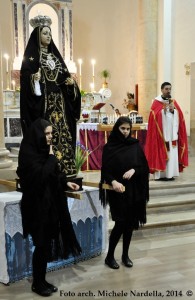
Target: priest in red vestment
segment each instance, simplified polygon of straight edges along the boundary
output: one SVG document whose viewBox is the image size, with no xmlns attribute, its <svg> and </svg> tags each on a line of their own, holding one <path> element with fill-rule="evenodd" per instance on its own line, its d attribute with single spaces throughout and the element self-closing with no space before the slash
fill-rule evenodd
<svg viewBox="0 0 195 300">
<path fill-rule="evenodd" d="M 188 149 L 186 128 L 183 114 L 176 100 L 171 98 L 171 84 L 168 82 L 164 82 L 161 86 L 162 95 L 158 96 L 154 99 L 149 117 L 147 135 L 145 149 L 145 153 L 150 169 L 150 173 L 154 175 L 154 180 L 174 180 L 174 177 L 179 176 L 179 172 L 182 172 L 184 168 L 188 166 Z"/>
</svg>

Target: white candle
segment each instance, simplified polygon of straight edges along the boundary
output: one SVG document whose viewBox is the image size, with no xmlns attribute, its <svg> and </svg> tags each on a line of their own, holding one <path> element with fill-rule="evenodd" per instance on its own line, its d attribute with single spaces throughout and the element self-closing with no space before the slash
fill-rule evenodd
<svg viewBox="0 0 195 300">
<path fill-rule="evenodd" d="M 92 93 L 94 90 L 94 83 L 90 83 L 90 88 Z"/>
<path fill-rule="evenodd" d="M 81 71 L 82 59 L 78 59 L 79 67 L 79 74 L 81 77 Z"/>
<path fill-rule="evenodd" d="M 8 73 L 8 65 L 9 55 L 8 54 L 4 54 L 4 58 L 6 59 L 6 73 Z"/>
<path fill-rule="evenodd" d="M 94 77 L 95 76 L 94 67 L 94 66 L 96 62 L 93 58 L 91 61 L 92 65 L 92 76 Z"/>
<path fill-rule="evenodd" d="M 15 82 L 16 81 L 12 80 L 12 85 L 14 92 L 15 90 Z"/>
</svg>

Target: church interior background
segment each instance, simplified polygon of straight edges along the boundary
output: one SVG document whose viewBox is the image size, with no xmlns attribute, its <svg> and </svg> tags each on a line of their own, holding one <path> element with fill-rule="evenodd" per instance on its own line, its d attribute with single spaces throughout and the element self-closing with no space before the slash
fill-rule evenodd
<svg viewBox="0 0 195 300">
<path fill-rule="evenodd" d="M 123 115 L 129 112 L 127 103 L 132 103 L 138 106 L 138 113 L 146 124 L 151 103 L 155 95 L 160 94 L 160 85 L 164 80 L 172 83 L 173 97 L 179 101 L 185 117 L 189 137 L 193 135 L 195 118 L 195 109 L 193 104 L 194 86 L 194 42 L 192 38 L 193 34 L 193 13 L 195 5 L 193 0 L 188 0 L 185 5 L 182 1 L 152 0 L 148 1 L 124 0 L 123 5 L 119 5 L 118 1 L 107 0 L 104 4 L 102 12 L 101 9 L 102 2 L 93 0 L 93 4 L 88 0 L 78 1 L 65 0 L 61 1 L 11 0 L 9 1 L 1 1 L 0 36 L 1 42 L 0 46 L 1 56 L 1 108 L 1 146 L 3 153 L 1 157 L 5 155 L 5 143 L 16 147 L 21 139 L 21 132 L 19 126 L 19 73 L 22 57 L 31 29 L 29 23 L 29 18 L 37 14 L 46 13 L 51 16 L 53 22 L 52 29 L 54 40 L 63 56 L 70 71 L 77 76 L 78 82 L 82 91 L 89 94 L 94 91 L 95 103 L 91 101 L 90 95 L 87 96 L 87 106 L 85 96 L 83 100 L 83 114 L 85 118 L 93 106 L 103 98 L 98 99 L 98 93 L 102 91 L 102 84 L 103 80 L 100 75 L 103 70 L 108 70 L 111 76 L 108 80 L 108 86 L 103 96 L 105 104 L 101 112 L 109 115 L 109 121 L 113 123 L 115 116 L 113 107 L 118 109 Z M 129 100 L 126 92 L 134 94 L 134 99 Z M 98 18 L 93 18 L 97 11 L 101 12 Z M 189 22 L 184 22 L 187 16 Z M 91 114 L 92 119 L 97 116 Z"/>
<path fill-rule="evenodd" d="M 112 127 L 117 117 L 113 108 L 119 110 L 121 114 L 128 114 L 135 109 L 136 113 L 131 115 L 134 120 L 135 126 L 144 131 L 147 129 L 147 122 L 151 104 L 153 98 L 160 93 L 160 86 L 162 82 L 167 81 L 172 83 L 172 95 L 179 103 L 184 113 L 189 141 L 190 158 L 193 166 L 194 151 L 195 119 L 195 42 L 194 38 L 195 32 L 194 18 L 195 12 L 195 0 L 125 0 L 121 1 L 115 0 L 56 0 L 0 0 L 0 180 L 15 180 L 15 172 L 17 164 L 17 154 L 11 151 L 19 148 L 22 137 L 19 117 L 20 113 L 19 102 L 19 72 L 23 53 L 31 31 L 28 19 L 39 14 L 49 15 L 52 20 L 52 36 L 70 71 L 77 80 L 83 95 L 82 104 L 81 121 L 78 125 L 78 130 L 84 131 L 80 138 L 85 138 L 86 129 L 98 130 L 105 116 Z M 103 70 L 108 70 L 110 76 L 106 77 L 107 85 L 103 85 L 104 81 L 101 75 Z M 93 109 L 99 102 L 103 102 L 102 109 Z M 192 178 L 190 187 L 194 185 L 194 176 Z M 88 164 L 85 168 L 93 170 Z M 99 165 L 95 165 L 94 170 L 98 169 Z M 105 137 L 103 131 L 101 139 Z M 133 94 L 132 98 L 126 95 Z"/>
</svg>

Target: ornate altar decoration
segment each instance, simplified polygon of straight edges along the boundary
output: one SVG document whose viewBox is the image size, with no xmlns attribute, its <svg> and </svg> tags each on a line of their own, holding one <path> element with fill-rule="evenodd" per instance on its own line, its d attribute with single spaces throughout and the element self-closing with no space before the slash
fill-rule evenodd
<svg viewBox="0 0 195 300">
<path fill-rule="evenodd" d="M 31 32 L 31 28 L 28 21 L 39 14 L 42 14 L 50 16 L 52 20 L 51 28 L 55 42 L 64 59 L 69 70 L 72 74 L 76 73 L 76 66 L 73 60 L 73 49 L 72 26 L 72 0 L 45 1 L 23 0 L 22 1 L 12 0 L 13 24 L 14 31 L 13 41 L 14 39 L 13 57 L 10 57 L 10 53 L 4 55 L 6 62 L 6 69 L 2 69 L 2 73 L 6 72 L 6 82 L 3 82 L 4 121 L 5 139 L 5 144 L 20 144 L 22 137 L 20 122 L 20 111 L 19 102 L 20 95 L 19 91 L 20 83 L 20 71 L 23 54 Z"/>
<path fill-rule="evenodd" d="M 84 93 L 82 94 L 81 113 L 81 117 L 80 122 L 84 121 L 84 122 L 88 121 L 92 123 L 97 123 L 101 122 L 104 117 L 105 114 L 106 116 L 105 110 L 105 106 L 106 102 L 110 99 L 111 95 L 111 90 L 107 88 L 101 88 L 99 92 Z"/>
<path fill-rule="evenodd" d="M 133 124 L 142 124 L 143 122 L 143 118 L 142 116 L 138 114 L 138 108 L 134 98 L 134 94 L 129 92 L 127 92 L 127 98 L 129 99 L 124 99 L 123 106 L 124 108 L 128 109 L 129 113 L 128 112 L 129 117 L 131 120 Z"/>
<path fill-rule="evenodd" d="M 129 112 L 133 110 L 137 110 L 137 106 L 135 102 L 134 95 L 133 93 L 127 92 L 127 98 L 129 99 L 124 99 L 123 106 L 123 107 L 128 109 Z"/>
</svg>

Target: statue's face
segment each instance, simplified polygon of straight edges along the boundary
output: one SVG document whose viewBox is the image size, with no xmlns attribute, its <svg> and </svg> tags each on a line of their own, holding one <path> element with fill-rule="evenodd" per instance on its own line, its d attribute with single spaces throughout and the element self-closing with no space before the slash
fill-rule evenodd
<svg viewBox="0 0 195 300">
<path fill-rule="evenodd" d="M 51 37 L 51 32 L 50 28 L 46 27 L 42 27 L 44 28 L 42 29 L 40 34 L 41 44 L 42 46 L 46 47 L 50 44 L 52 36 Z"/>
</svg>

